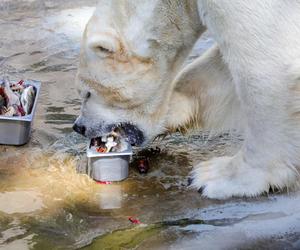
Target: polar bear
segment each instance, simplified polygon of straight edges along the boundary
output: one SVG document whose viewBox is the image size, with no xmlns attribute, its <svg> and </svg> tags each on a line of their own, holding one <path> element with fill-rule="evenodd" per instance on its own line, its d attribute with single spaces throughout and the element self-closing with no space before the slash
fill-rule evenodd
<svg viewBox="0 0 300 250">
<path fill-rule="evenodd" d="M 217 132 L 235 130 L 239 129 L 244 136 L 244 142 L 239 152 L 231 157 L 219 157 L 199 164 L 193 171 L 191 187 L 202 191 L 202 195 L 209 198 L 224 199 L 237 196 L 253 197 L 269 191 L 273 188 L 290 190 L 299 186 L 300 144 L 300 0 L 243 0 L 174 0 L 170 1 L 160 0 L 147 1 L 141 0 L 100 0 L 98 7 L 87 25 L 83 37 L 79 68 L 76 83 L 83 101 L 81 112 L 73 127 L 76 131 L 88 137 L 101 136 L 116 127 L 122 127 L 131 143 L 137 145 L 144 145 L 156 136 L 169 130 L 197 126 Z M 182 66 L 190 51 L 197 40 L 207 28 L 217 44 L 187 67 Z"/>
</svg>

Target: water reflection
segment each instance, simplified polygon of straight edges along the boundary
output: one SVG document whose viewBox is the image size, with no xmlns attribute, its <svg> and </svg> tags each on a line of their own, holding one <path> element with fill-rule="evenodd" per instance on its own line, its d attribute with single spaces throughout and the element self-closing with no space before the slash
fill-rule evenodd
<svg viewBox="0 0 300 250">
<path fill-rule="evenodd" d="M 104 209 L 117 209 L 122 208 L 123 200 L 125 196 L 124 195 L 124 189 L 122 185 L 120 184 L 109 184 L 107 185 L 103 184 L 99 184 L 102 186 L 99 189 L 96 194 L 96 199 L 100 200 L 99 201 L 99 208 Z"/>
</svg>

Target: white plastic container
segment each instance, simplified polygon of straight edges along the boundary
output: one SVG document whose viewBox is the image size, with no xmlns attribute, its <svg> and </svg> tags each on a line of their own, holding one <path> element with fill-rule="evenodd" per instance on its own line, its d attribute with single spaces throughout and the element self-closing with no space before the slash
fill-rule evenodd
<svg viewBox="0 0 300 250">
<path fill-rule="evenodd" d="M 130 145 L 128 145 L 128 149 L 126 151 L 115 153 L 117 152 L 105 153 L 99 153 L 94 150 L 90 147 L 91 143 L 89 143 L 87 148 L 88 166 L 88 173 L 94 180 L 99 181 L 122 181 L 128 177 L 128 171 L 130 159 L 133 153 Z"/>
</svg>

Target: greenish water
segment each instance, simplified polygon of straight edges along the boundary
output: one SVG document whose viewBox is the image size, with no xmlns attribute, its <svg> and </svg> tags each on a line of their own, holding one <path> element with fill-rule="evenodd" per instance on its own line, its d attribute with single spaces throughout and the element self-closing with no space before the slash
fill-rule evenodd
<svg viewBox="0 0 300 250">
<path fill-rule="evenodd" d="M 189 225 L 197 225 L 204 224 L 204 222 L 200 220 L 180 219 L 182 220 L 160 222 L 155 224 L 134 226 L 134 227 L 127 229 L 122 229 L 114 231 L 110 233 L 105 234 L 93 241 L 91 245 L 81 248 L 83 250 L 109 249 L 115 250 L 122 249 L 134 249 L 140 245 L 143 241 L 154 236 L 158 234 L 163 230 L 169 227 L 176 226 L 183 227 Z"/>
</svg>

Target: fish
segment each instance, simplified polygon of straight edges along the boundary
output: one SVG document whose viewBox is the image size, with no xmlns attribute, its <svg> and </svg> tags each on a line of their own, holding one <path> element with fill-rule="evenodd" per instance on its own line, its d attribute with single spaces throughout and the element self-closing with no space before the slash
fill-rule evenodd
<svg viewBox="0 0 300 250">
<path fill-rule="evenodd" d="M 16 109 L 12 106 L 11 106 L 7 108 L 5 107 L 1 109 L 1 115 L 8 117 L 11 117 L 15 115 L 16 113 Z"/>
<path fill-rule="evenodd" d="M 107 141 L 105 145 L 107 149 L 107 152 L 110 152 L 113 147 L 117 146 L 117 142 L 115 142 L 115 138 L 113 136 L 109 136 L 108 138 L 107 136 Z"/>
<path fill-rule="evenodd" d="M 32 108 L 34 103 L 35 97 L 35 91 L 33 86 L 27 86 L 23 91 L 20 98 L 21 99 L 21 103 L 24 111 L 26 115 L 30 114 Z"/>
<path fill-rule="evenodd" d="M 118 152 L 122 152 L 128 149 L 128 143 L 125 138 L 123 138 L 121 134 L 114 131 L 111 131 L 110 133 L 101 137 L 95 138 L 94 137 L 91 141 L 90 147 L 94 149 L 96 152 L 101 153 Z"/>
<path fill-rule="evenodd" d="M 26 114 L 22 106 L 22 105 L 18 106 L 12 106 L 14 107 L 16 111 L 15 115 L 20 116 L 22 116 L 26 115 Z"/>
<path fill-rule="evenodd" d="M 4 105 L 5 107 L 5 99 L 1 94 L 0 97 L 0 107 L 1 109 Z"/>
<path fill-rule="evenodd" d="M 21 105 L 19 96 L 15 94 L 12 90 L 10 86 L 11 85 L 9 80 L 8 78 L 4 78 L 4 92 L 6 96 L 6 102 L 7 107 L 14 106 L 14 105 L 19 106 Z"/>
<path fill-rule="evenodd" d="M 6 78 L 0 79 L 0 115 L 9 116 L 23 116 L 30 113 L 35 99 L 35 91 L 33 86 L 26 86 L 24 81 L 22 80 L 18 82 L 13 84 L 9 81 L 8 77 L 4 77 Z"/>
</svg>

